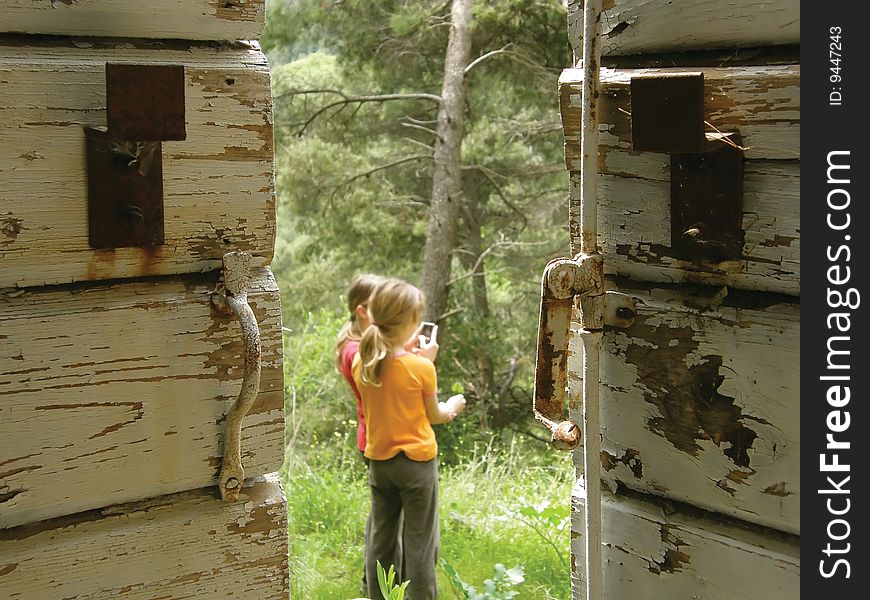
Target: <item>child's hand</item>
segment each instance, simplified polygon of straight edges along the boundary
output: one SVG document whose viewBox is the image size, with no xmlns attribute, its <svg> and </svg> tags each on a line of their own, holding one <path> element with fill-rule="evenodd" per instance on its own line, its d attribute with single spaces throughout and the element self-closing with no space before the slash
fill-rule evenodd
<svg viewBox="0 0 870 600">
<path fill-rule="evenodd" d="M 406 351 L 411 352 L 420 356 L 428 359 L 434 363 L 437 357 L 439 346 L 437 342 L 437 325 L 433 331 L 432 338 L 427 340 L 427 337 L 421 334 L 424 325 L 422 322 L 405 345 Z"/>
<path fill-rule="evenodd" d="M 466 406 L 466 400 L 462 394 L 458 394 L 448 398 L 446 403 L 452 412 L 457 415 L 461 413 L 465 410 Z"/>
<path fill-rule="evenodd" d="M 418 347 L 413 350 L 414 353 L 428 359 L 433 362 L 434 362 L 438 354 L 439 346 L 435 341 L 426 342 L 426 337 L 421 335 L 419 338 Z"/>
<path fill-rule="evenodd" d="M 420 344 L 423 337 L 421 334 L 423 326 L 421 322 L 409 339 L 405 342 L 404 347 L 405 351 L 409 352 L 418 353 Z"/>
</svg>

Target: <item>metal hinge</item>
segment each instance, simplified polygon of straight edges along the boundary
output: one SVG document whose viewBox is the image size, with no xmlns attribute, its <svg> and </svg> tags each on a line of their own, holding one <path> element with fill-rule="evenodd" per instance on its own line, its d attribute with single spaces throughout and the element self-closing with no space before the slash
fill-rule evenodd
<svg viewBox="0 0 870 600">
<path fill-rule="evenodd" d="M 579 444 L 581 432 L 578 426 L 566 418 L 564 409 L 567 384 L 567 363 L 571 321 L 576 302 L 579 309 L 581 327 L 587 331 L 601 330 L 604 326 L 629 327 L 635 320 L 635 302 L 630 296 L 616 292 L 605 292 L 603 288 L 603 262 L 600 255 L 581 255 L 572 258 L 560 258 L 550 261 L 546 267 L 542 279 L 533 407 L 535 417 L 550 430 L 554 447 L 560 450 L 571 450 Z"/>
<path fill-rule="evenodd" d="M 175 65 L 135 65 L 106 63 L 106 92 L 107 128 L 85 128 L 87 151 L 89 243 L 92 248 L 102 249 L 155 246 L 164 244 L 164 220 L 161 140 L 186 140 L 184 86 L 184 67 Z"/>
<path fill-rule="evenodd" d="M 705 132 L 704 107 L 704 73 L 693 73 L 641 75 L 630 78 L 632 150 L 670 153 L 671 193 L 671 245 L 677 258 L 694 261 L 703 260 L 718 262 L 741 257 L 745 236 L 742 227 L 743 150 L 738 133 Z"/>
</svg>

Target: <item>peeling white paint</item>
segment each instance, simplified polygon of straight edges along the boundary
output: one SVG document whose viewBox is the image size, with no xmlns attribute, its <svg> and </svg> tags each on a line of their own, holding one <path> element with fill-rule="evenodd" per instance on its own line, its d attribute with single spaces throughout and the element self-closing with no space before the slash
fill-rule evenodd
<svg viewBox="0 0 870 600">
<path fill-rule="evenodd" d="M 194 292 L 204 284 L 167 280 L 67 289 L 31 289 L 12 298 L 0 291 L 0 446 L 0 498 L 0 527 L 8 527 L 117 503 L 216 484 L 222 449 L 223 417 L 237 396 L 242 374 L 244 348 L 237 320 L 213 311 L 209 295 Z M 249 300 L 261 325 L 263 367 L 258 400 L 243 424 L 243 460 L 249 477 L 279 469 L 283 456 L 283 373 L 280 304 L 275 280 L 268 269 L 260 269 L 250 289 Z"/>
<path fill-rule="evenodd" d="M 275 234 L 272 116 L 268 66 L 264 55 L 254 47 L 219 48 L 203 45 L 149 43 L 148 47 L 109 41 L 91 49 L 76 49 L 65 45 L 5 46 L 0 54 L 0 77 L 6 91 L 0 104 L 0 180 L 5 181 L 0 196 L 0 287 L 45 285 L 83 281 L 219 270 L 222 256 L 231 249 L 253 253 L 256 267 L 271 263 Z M 94 251 L 88 244 L 88 209 L 84 127 L 106 126 L 105 62 L 185 65 L 186 140 L 163 143 L 163 174 L 165 246 Z"/>
<path fill-rule="evenodd" d="M 39 34 L 82 35 L 164 39 L 169 38 L 207 40 L 255 40 L 259 38 L 265 20 L 265 0 L 193 0 L 153 2 L 121 2 L 113 0 L 0 0 L 0 31 Z"/>
</svg>

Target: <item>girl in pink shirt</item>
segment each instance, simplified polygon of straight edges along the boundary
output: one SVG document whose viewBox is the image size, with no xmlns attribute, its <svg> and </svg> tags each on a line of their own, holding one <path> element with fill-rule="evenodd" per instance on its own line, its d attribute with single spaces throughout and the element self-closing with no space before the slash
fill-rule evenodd
<svg viewBox="0 0 870 600">
<path fill-rule="evenodd" d="M 358 423 L 357 432 L 357 446 L 361 453 L 365 451 L 366 445 L 366 427 L 360 394 L 354 381 L 351 368 L 359 347 L 359 342 L 363 334 L 370 325 L 367 308 L 367 304 L 372 292 L 383 280 L 381 276 L 370 274 L 363 274 L 355 276 L 347 289 L 347 299 L 350 315 L 349 319 L 339 331 L 334 348 L 336 367 L 348 383 L 356 399 Z"/>
</svg>

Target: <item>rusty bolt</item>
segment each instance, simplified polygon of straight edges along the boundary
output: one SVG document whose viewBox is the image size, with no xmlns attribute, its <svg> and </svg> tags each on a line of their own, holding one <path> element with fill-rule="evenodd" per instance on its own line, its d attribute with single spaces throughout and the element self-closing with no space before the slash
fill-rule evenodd
<svg viewBox="0 0 870 600">
<path fill-rule="evenodd" d="M 574 295 L 574 291 L 575 277 L 577 269 L 577 263 L 569 259 L 560 259 L 552 263 L 547 271 L 547 286 L 555 298 L 567 298 Z"/>
<path fill-rule="evenodd" d="M 636 315 L 635 311 L 628 307 L 620 307 L 616 309 L 616 314 L 619 318 L 626 319 L 634 319 Z"/>
<path fill-rule="evenodd" d="M 565 451 L 572 450 L 578 446 L 581 438 L 581 432 L 577 424 L 570 421 L 561 421 L 552 432 L 552 443 L 556 449 Z"/>
<path fill-rule="evenodd" d="M 140 207 L 130 204 L 122 204 L 119 210 L 121 216 L 130 226 L 135 227 L 141 225 L 144 221 L 144 216 Z"/>
</svg>

